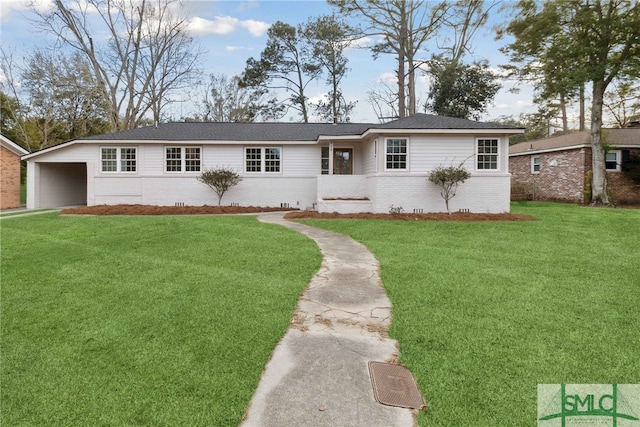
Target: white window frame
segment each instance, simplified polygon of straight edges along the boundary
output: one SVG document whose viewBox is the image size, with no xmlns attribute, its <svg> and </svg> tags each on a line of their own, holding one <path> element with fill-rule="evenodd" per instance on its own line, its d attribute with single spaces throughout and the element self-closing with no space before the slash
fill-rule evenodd
<svg viewBox="0 0 640 427">
<path fill-rule="evenodd" d="M 265 174 L 269 175 L 282 174 L 282 167 L 283 163 L 282 158 L 282 147 L 278 146 L 246 146 L 243 151 L 244 153 L 244 172 L 247 174 Z M 266 159 L 268 151 L 273 149 L 278 149 L 278 159 Z M 260 150 L 255 153 L 259 154 L 259 159 L 248 159 L 247 155 L 249 150 Z M 249 170 L 248 163 L 249 161 L 258 162 L 259 170 Z M 267 167 L 273 167 L 273 165 L 277 165 L 277 171 L 266 171 Z"/>
<path fill-rule="evenodd" d="M 383 160 L 384 164 L 384 170 L 394 172 L 405 171 L 409 171 L 409 150 L 410 142 L 409 138 L 405 137 L 396 137 L 392 138 L 384 138 L 384 156 Z M 388 151 L 389 145 L 388 146 L 389 141 L 393 141 L 395 140 L 400 141 L 404 141 L 405 147 L 405 153 L 391 153 Z M 389 160 L 389 156 L 404 156 L 404 167 L 388 167 Z M 392 163 L 402 162 L 402 160 L 391 160 Z"/>
<path fill-rule="evenodd" d="M 610 150 L 605 153 L 605 167 L 606 171 L 611 172 L 617 172 L 621 171 L 621 150 Z M 609 155 L 610 154 L 614 154 L 615 156 L 616 167 L 614 169 L 608 168 L 606 167 L 607 159 L 607 155 Z"/>
<path fill-rule="evenodd" d="M 330 164 L 331 150 L 329 146 L 324 146 L 326 147 L 321 147 L 321 174 L 324 175 L 328 175 L 330 170 Z M 326 149 L 326 157 L 324 154 Z M 326 164 L 326 169 L 325 167 Z"/>
<path fill-rule="evenodd" d="M 500 170 L 501 155 L 500 142 L 500 138 L 494 137 L 477 137 L 475 143 L 475 170 L 481 172 L 495 172 Z M 480 141 L 496 141 L 496 153 L 480 153 Z M 495 156 L 495 168 L 480 168 L 479 166 L 480 156 Z M 485 163 L 484 159 L 482 163 Z"/>
<path fill-rule="evenodd" d="M 538 155 L 532 155 L 531 158 L 531 173 L 534 174 L 539 174 L 541 169 L 542 162 L 541 161 L 541 157 Z M 537 165 L 537 169 L 536 171 L 536 167 Z"/>
<path fill-rule="evenodd" d="M 185 173 L 190 174 L 196 174 L 202 172 L 202 147 L 198 146 L 178 146 L 173 145 L 169 146 L 164 146 L 164 172 L 171 174 Z M 197 159 L 187 159 L 186 156 L 187 149 L 195 149 L 199 150 Z M 169 159 L 167 151 L 170 149 L 180 149 L 180 158 Z M 179 161 L 179 170 L 169 170 L 168 165 L 169 160 Z M 187 161 L 198 161 L 197 170 L 187 170 Z"/>
<path fill-rule="evenodd" d="M 119 173 L 126 174 L 136 174 L 138 170 L 138 147 L 107 146 L 100 147 L 100 173 L 113 174 Z M 115 150 L 116 155 L 115 159 L 105 159 L 103 156 L 104 150 Z M 104 162 L 108 160 L 115 161 L 116 170 L 105 170 L 104 166 L 105 166 Z M 123 158 L 125 150 L 133 150 L 134 157 L 129 159 Z M 133 170 L 127 170 L 123 167 L 123 163 L 128 161 L 133 161 Z"/>
</svg>

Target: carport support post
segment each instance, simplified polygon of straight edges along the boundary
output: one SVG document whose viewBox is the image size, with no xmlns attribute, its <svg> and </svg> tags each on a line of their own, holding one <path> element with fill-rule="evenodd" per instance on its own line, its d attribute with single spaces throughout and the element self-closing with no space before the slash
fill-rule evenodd
<svg viewBox="0 0 640 427">
<path fill-rule="evenodd" d="M 27 163 L 27 187 L 26 191 L 27 201 L 26 199 L 27 208 L 32 209 L 37 208 L 39 201 L 36 192 L 36 183 L 39 179 L 39 164 L 36 162 L 28 160 Z"/>
</svg>

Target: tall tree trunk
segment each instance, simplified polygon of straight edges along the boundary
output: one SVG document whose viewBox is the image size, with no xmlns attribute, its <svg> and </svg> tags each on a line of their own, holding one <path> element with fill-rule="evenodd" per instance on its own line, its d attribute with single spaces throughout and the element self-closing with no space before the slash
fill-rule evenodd
<svg viewBox="0 0 640 427">
<path fill-rule="evenodd" d="M 415 75 L 415 69 L 413 56 L 412 54 L 408 56 L 408 67 L 409 71 L 408 78 L 408 89 L 409 93 L 408 100 L 408 115 L 411 116 L 416 114 L 416 98 Z"/>
<path fill-rule="evenodd" d="M 562 126 L 562 130 L 563 134 L 567 134 L 569 131 L 567 112 L 566 103 L 566 99 L 564 93 L 560 93 L 560 106 L 561 110 Z"/>
<path fill-rule="evenodd" d="M 605 153 L 602 141 L 602 118 L 603 100 L 605 88 L 605 82 L 601 80 L 591 82 L 593 86 L 591 130 L 592 166 L 591 205 L 610 205 L 607 189 L 607 183 L 605 159 Z"/>
<path fill-rule="evenodd" d="M 398 51 L 398 114 L 399 118 L 404 118 L 406 115 L 406 106 L 405 79 L 406 75 L 405 68 L 406 50 L 408 33 L 406 9 L 406 2 L 402 0 L 401 4 L 400 33 Z"/>
<path fill-rule="evenodd" d="M 585 86 L 583 82 L 580 87 L 579 94 L 579 131 L 584 131 L 585 129 Z"/>
</svg>

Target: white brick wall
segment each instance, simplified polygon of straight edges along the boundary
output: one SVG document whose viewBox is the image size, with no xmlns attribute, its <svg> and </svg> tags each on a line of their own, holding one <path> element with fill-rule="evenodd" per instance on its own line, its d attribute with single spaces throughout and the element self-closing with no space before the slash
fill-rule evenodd
<svg viewBox="0 0 640 427">
<path fill-rule="evenodd" d="M 403 208 L 404 212 L 412 213 L 414 209 L 421 209 L 425 212 L 442 212 L 446 211 L 444 199 L 440 195 L 439 187 L 427 181 L 426 174 L 421 176 L 408 176 L 404 175 L 390 176 L 375 176 L 369 177 L 369 188 L 372 193 L 373 211 L 377 213 L 388 213 L 391 206 Z M 450 211 L 457 211 L 461 209 L 467 209 L 471 212 L 478 213 L 501 213 L 509 211 L 510 176 L 503 174 L 475 174 L 468 180 L 459 186 L 456 196 L 450 200 Z"/>
</svg>

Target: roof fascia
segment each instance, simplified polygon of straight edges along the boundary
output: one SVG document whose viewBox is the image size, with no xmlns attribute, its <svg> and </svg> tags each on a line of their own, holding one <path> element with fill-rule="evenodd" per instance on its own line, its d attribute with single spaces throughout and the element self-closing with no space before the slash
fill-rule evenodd
<svg viewBox="0 0 640 427">
<path fill-rule="evenodd" d="M 510 153 L 509 156 L 517 156 L 524 155 L 539 154 L 552 152 L 565 151 L 573 150 L 590 147 L 590 144 L 577 144 L 579 145 L 574 145 L 562 147 L 549 148 L 545 149 L 529 149 L 526 151 L 514 153 Z"/>
<path fill-rule="evenodd" d="M 21 157 L 21 160 L 28 160 L 34 157 L 54 151 L 55 151 L 62 148 L 73 145 L 81 141 L 79 141 L 73 140 L 75 141 L 70 141 L 65 143 L 50 147 L 31 153 Z"/>
<path fill-rule="evenodd" d="M 4 147 L 18 156 L 22 156 L 30 153 L 29 152 L 29 151 L 12 141 L 3 135 L 0 135 L 0 139 L 2 142 L 2 146 L 5 146 Z"/>
<path fill-rule="evenodd" d="M 472 128 L 468 129 L 403 129 L 405 128 L 396 129 L 372 128 L 363 133 L 363 137 L 374 135 L 388 134 L 391 135 L 424 134 L 428 135 L 439 134 L 453 134 L 494 135 L 510 135 L 523 134 L 526 129 L 476 129 Z"/>
<path fill-rule="evenodd" d="M 295 145 L 306 144 L 311 145 L 317 142 L 313 140 L 305 141 L 292 141 L 270 140 L 187 140 L 86 140 L 84 141 L 78 141 L 84 143 L 90 143 L 104 145 L 142 145 L 149 144 L 172 145 Z"/>
</svg>

